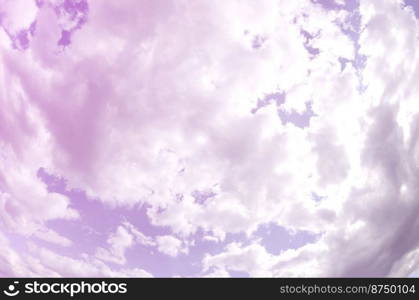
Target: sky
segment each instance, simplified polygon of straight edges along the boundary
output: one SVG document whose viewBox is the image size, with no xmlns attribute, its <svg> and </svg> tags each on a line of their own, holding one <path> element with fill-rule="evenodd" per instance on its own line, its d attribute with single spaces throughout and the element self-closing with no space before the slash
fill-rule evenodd
<svg viewBox="0 0 419 300">
<path fill-rule="evenodd" d="M 419 52 L 419 1 L 415 0 L 228 0 L 118 0 L 0 0 L 0 277 L 396 277 L 419 276 Z"/>
</svg>

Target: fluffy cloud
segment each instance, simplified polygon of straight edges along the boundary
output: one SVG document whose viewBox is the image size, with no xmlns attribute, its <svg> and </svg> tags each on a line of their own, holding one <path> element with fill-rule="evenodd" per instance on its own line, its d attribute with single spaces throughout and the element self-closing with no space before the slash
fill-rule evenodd
<svg viewBox="0 0 419 300">
<path fill-rule="evenodd" d="M 223 276 L 235 271 L 245 272 L 253 276 L 374 276 L 407 275 L 417 267 L 418 232 L 417 179 L 417 82 L 419 75 L 418 59 L 417 22 L 412 11 L 398 0 L 384 1 L 361 0 L 333 1 L 196 1 L 124 1 L 118 5 L 104 1 L 33 1 L 26 11 L 22 9 L 22 1 L 2 0 L 0 4 L 0 199 L 0 231 L 7 242 L 12 235 L 22 237 L 32 243 L 27 256 L 19 256 L 10 243 L 5 243 L 0 269 L 4 274 L 88 275 L 135 274 L 143 276 L 150 273 L 131 266 L 125 251 L 140 246 L 179 259 L 192 253 L 197 235 L 210 236 L 222 248 L 201 257 L 204 276 Z M 107 226 L 97 236 L 107 236 L 85 254 L 95 262 L 62 255 L 37 244 L 37 239 L 68 248 L 79 247 L 67 234 L 51 227 L 54 222 L 86 222 L 87 202 L 76 207 L 70 191 L 83 191 L 88 199 L 102 205 L 118 223 L 121 211 L 130 212 L 130 217 L 115 227 Z M 259 227 L 265 224 L 275 224 L 293 231 L 303 230 L 320 236 L 316 242 L 275 255 L 270 253 L 255 239 Z M 66 191 L 55 192 L 39 176 L 40 168 L 66 181 Z M 148 224 L 139 230 L 133 223 L 143 221 L 134 215 L 141 209 L 145 210 Z M 107 263 L 128 266 L 123 270 L 113 270 Z M 244 234 L 240 242 L 231 242 L 231 236 Z M 14 260 L 22 267 L 10 270 Z"/>
<path fill-rule="evenodd" d="M 111 234 L 108 239 L 107 242 L 110 248 L 109 249 L 101 248 L 97 249 L 96 257 L 105 261 L 113 262 L 119 264 L 125 264 L 126 262 L 125 253 L 126 249 L 130 248 L 133 244 L 133 237 L 123 226 L 119 226 L 116 231 L 116 232 Z"/>
<path fill-rule="evenodd" d="M 157 250 L 162 253 L 170 256 L 175 257 L 181 253 L 185 253 L 186 254 L 188 253 L 188 249 L 183 245 L 182 241 L 172 236 L 157 236 L 156 239 L 158 246 Z"/>
<path fill-rule="evenodd" d="M 234 243 L 228 245 L 223 253 L 214 256 L 208 255 L 204 258 L 203 262 L 204 272 L 214 267 L 218 271 L 214 274 L 219 274 L 220 270 L 240 271 L 245 272 L 252 276 L 260 277 L 273 276 L 269 271 L 269 269 L 272 264 L 273 255 L 269 254 L 263 247 L 257 244 L 253 244 L 242 248 L 241 245 Z"/>
<path fill-rule="evenodd" d="M 37 261 L 42 267 L 47 269 L 50 274 L 54 274 L 54 276 L 59 276 L 72 277 L 76 276 L 89 277 L 153 277 L 150 273 L 138 268 L 114 270 L 99 260 L 87 256 L 77 259 L 72 258 L 60 255 L 44 248 L 35 248 L 31 250 L 35 253 L 35 262 Z M 29 260 L 26 264 L 32 266 L 33 261 Z"/>
</svg>

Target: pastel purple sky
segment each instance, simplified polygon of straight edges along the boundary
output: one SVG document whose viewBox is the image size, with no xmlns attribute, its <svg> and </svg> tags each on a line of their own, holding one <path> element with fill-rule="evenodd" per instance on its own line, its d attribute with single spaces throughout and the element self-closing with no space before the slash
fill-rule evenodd
<svg viewBox="0 0 419 300">
<path fill-rule="evenodd" d="M 118 0 L 0 0 L 0 276 L 153 277 L 368 276 L 419 276 L 419 54 L 418 33 L 419 1 L 415 0 L 259 0 Z"/>
</svg>

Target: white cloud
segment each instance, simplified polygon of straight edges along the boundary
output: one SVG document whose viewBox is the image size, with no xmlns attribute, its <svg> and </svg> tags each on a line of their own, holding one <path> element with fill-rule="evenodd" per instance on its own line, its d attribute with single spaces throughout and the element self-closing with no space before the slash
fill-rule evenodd
<svg viewBox="0 0 419 300">
<path fill-rule="evenodd" d="M 230 277 L 230 273 L 223 269 L 217 268 L 216 267 L 213 271 L 203 276 L 203 277 L 212 278 L 225 278 Z"/>
<path fill-rule="evenodd" d="M 228 245 L 223 253 L 216 255 L 207 255 L 203 260 L 203 271 L 205 272 L 214 267 L 218 270 L 245 271 L 252 277 L 262 277 L 273 276 L 269 269 L 272 264 L 273 256 L 266 251 L 260 244 L 253 244 L 243 247 L 239 244 L 233 243 Z M 219 275 L 217 271 L 216 275 Z"/>
<path fill-rule="evenodd" d="M 114 270 L 109 267 L 101 261 L 91 257 L 85 256 L 84 258 L 78 259 L 62 256 L 44 248 L 34 247 L 33 246 L 32 251 L 35 256 L 43 267 L 53 272 L 58 276 L 63 277 L 72 277 L 76 276 L 87 277 L 152 277 L 151 274 L 139 268 Z"/>
<path fill-rule="evenodd" d="M 65 247 L 71 246 L 73 242 L 69 239 L 61 235 L 55 231 L 47 228 L 42 228 L 36 232 L 35 231 L 34 236 L 42 240 L 59 245 Z"/>
<path fill-rule="evenodd" d="M 270 263 L 266 263 L 262 270 L 273 276 L 407 276 L 417 268 L 418 230 L 417 214 L 418 208 L 413 199 L 417 199 L 416 180 L 416 139 L 417 115 L 418 111 L 412 104 L 412 95 L 418 93 L 412 78 L 418 79 L 418 67 L 416 50 L 418 46 L 416 21 L 407 12 L 400 9 L 397 1 L 378 2 L 374 1 L 362 1 L 361 10 L 366 28 L 361 35 L 361 52 L 369 56 L 364 72 L 365 83 L 369 86 L 363 95 L 357 94 L 355 70 L 347 69 L 341 74 L 331 72 L 329 78 L 313 82 L 314 113 L 318 115 L 307 130 L 313 146 L 313 153 L 317 156 L 316 171 L 312 174 L 316 180 L 312 188 L 323 196 L 317 206 L 330 210 L 329 224 L 322 227 L 323 235 L 316 243 L 307 245 L 296 250 L 288 250 L 272 258 Z M 249 258 L 247 247 L 236 247 L 235 251 L 227 250 L 217 255 L 210 256 L 203 261 L 204 270 L 212 265 L 222 268 L 247 270 L 252 268 L 241 266 L 238 262 L 258 261 Z M 258 257 L 268 257 L 262 249 Z M 313 71 L 321 74 L 321 67 Z M 298 222 L 299 218 L 294 218 L 294 227 Z M 377 51 L 376 46 L 382 47 L 382 51 Z"/>
<path fill-rule="evenodd" d="M 122 265 L 126 263 L 125 251 L 130 248 L 134 245 L 134 236 L 122 225 L 117 228 L 115 233 L 112 233 L 109 237 L 107 241 L 109 248 L 98 248 L 95 254 L 96 258 L 106 261 L 111 262 Z"/>
<path fill-rule="evenodd" d="M 154 246 L 157 244 L 156 243 L 153 238 L 153 237 L 148 236 L 139 231 L 135 226 L 126 221 L 124 223 L 123 221 L 123 226 L 134 236 L 135 240 L 135 242 L 144 246 Z"/>
<path fill-rule="evenodd" d="M 0 233 L 1 250 L 0 253 L 0 274 L 5 276 L 18 277 L 154 277 L 151 273 L 139 268 L 130 268 L 112 269 L 101 261 L 89 256 L 81 254 L 81 258 L 73 258 L 55 253 L 48 249 L 39 247 L 33 244 L 28 244 L 28 251 L 24 253 L 19 253 L 11 247 L 8 239 Z"/>
<path fill-rule="evenodd" d="M 262 224 L 272 222 L 293 230 L 306 230 L 323 235 L 317 243 L 273 256 L 257 243 L 246 246 L 232 244 L 222 253 L 204 258 L 205 271 L 223 275 L 230 270 L 247 272 L 254 276 L 281 276 L 322 275 L 339 276 L 408 274 L 417 266 L 418 231 L 416 198 L 417 172 L 418 81 L 417 20 L 396 1 L 362 0 L 360 8 L 362 32 L 358 41 L 345 34 L 339 25 L 350 17 L 350 11 L 328 11 L 310 1 L 231 1 L 189 2 L 155 1 L 143 9 L 131 9 L 129 5 L 139 2 L 128 0 L 122 5 L 91 0 L 89 22 L 73 36 L 72 43 L 64 52 L 57 44 L 63 22 L 48 6 L 36 12 L 37 32 L 27 52 L 11 51 L 6 43 L 0 43 L 0 109 L 0 175 L 0 202 L 1 230 L 28 236 L 34 235 L 65 246 L 69 241 L 50 232 L 38 232 L 50 220 L 73 220 L 81 217 L 66 196 L 50 192 L 37 175 L 40 166 L 68 180 L 68 188 L 80 189 L 110 207 L 134 208 L 146 203 L 152 224 L 170 228 L 177 236 L 148 237 L 128 223 L 123 224 L 108 238 L 108 247 L 97 249 L 96 257 L 107 262 L 126 264 L 125 251 L 137 243 L 157 249 L 172 257 L 188 251 L 185 240 L 200 230 L 222 241 L 228 233 L 252 233 Z M 36 247 L 36 257 L 30 257 L 33 269 L 20 262 L 25 260 L 8 246 L 4 246 L 0 272 L 18 274 L 116 274 L 98 259 L 93 263 L 63 257 Z M 290 112 L 302 112 L 310 100 L 314 115 L 308 128 L 298 128 L 291 123 L 283 125 L 277 115 L 277 108 L 272 102 L 251 114 L 259 99 L 270 93 L 282 91 L 288 96 L 280 109 Z M 12 13 L 4 25 L 16 29 L 26 27 L 35 16 L 35 10 L 30 10 L 21 25 Z M 319 55 L 311 56 L 305 47 L 301 29 L 314 36 L 310 45 L 319 49 Z M 342 71 L 338 58 L 355 61 L 358 54 L 368 58 L 364 69 L 350 62 Z M 195 191 L 209 191 L 215 194 L 200 202 L 193 197 Z M 313 192 L 322 197 L 317 204 L 310 198 Z M 127 270 L 126 274 L 143 274 L 141 270 Z M 360 77 L 367 88 L 360 94 Z M 259 48 L 252 47 L 255 39 L 261 44 Z M 17 269 L 12 268 L 11 262 L 19 262 Z"/>
<path fill-rule="evenodd" d="M 26 29 L 30 27 L 31 23 L 35 21 L 38 10 L 36 6 L 35 1 L 17 0 L 12 1 L 8 0 L 1 0 L 0 2 L 1 12 L 3 12 L 1 21 L 1 25 L 5 27 L 8 32 L 13 35 L 17 34 L 21 30 Z"/>
<path fill-rule="evenodd" d="M 157 250 L 162 253 L 170 256 L 175 257 L 182 253 L 187 254 L 188 252 L 188 248 L 184 245 L 182 241 L 172 236 L 168 235 L 164 236 L 157 236 L 156 239 L 158 246 Z"/>
</svg>

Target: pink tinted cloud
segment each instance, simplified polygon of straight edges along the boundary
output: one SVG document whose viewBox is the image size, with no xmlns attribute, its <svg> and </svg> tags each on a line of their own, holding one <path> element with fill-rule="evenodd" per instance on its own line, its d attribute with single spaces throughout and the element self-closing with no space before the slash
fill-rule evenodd
<svg viewBox="0 0 419 300">
<path fill-rule="evenodd" d="M 243 1 L 124 0 L 119 2 L 76 0 L 13 1 L 1 0 L 0 5 L 0 234 L 0 274 L 6 276 L 376 276 L 409 275 L 419 267 L 416 192 L 416 107 L 418 67 L 416 5 L 407 0 L 404 7 L 396 0 L 378 2 L 369 0 Z M 377 246 L 365 248 L 374 240 Z M 390 34 L 381 28 L 391 28 Z"/>
</svg>

